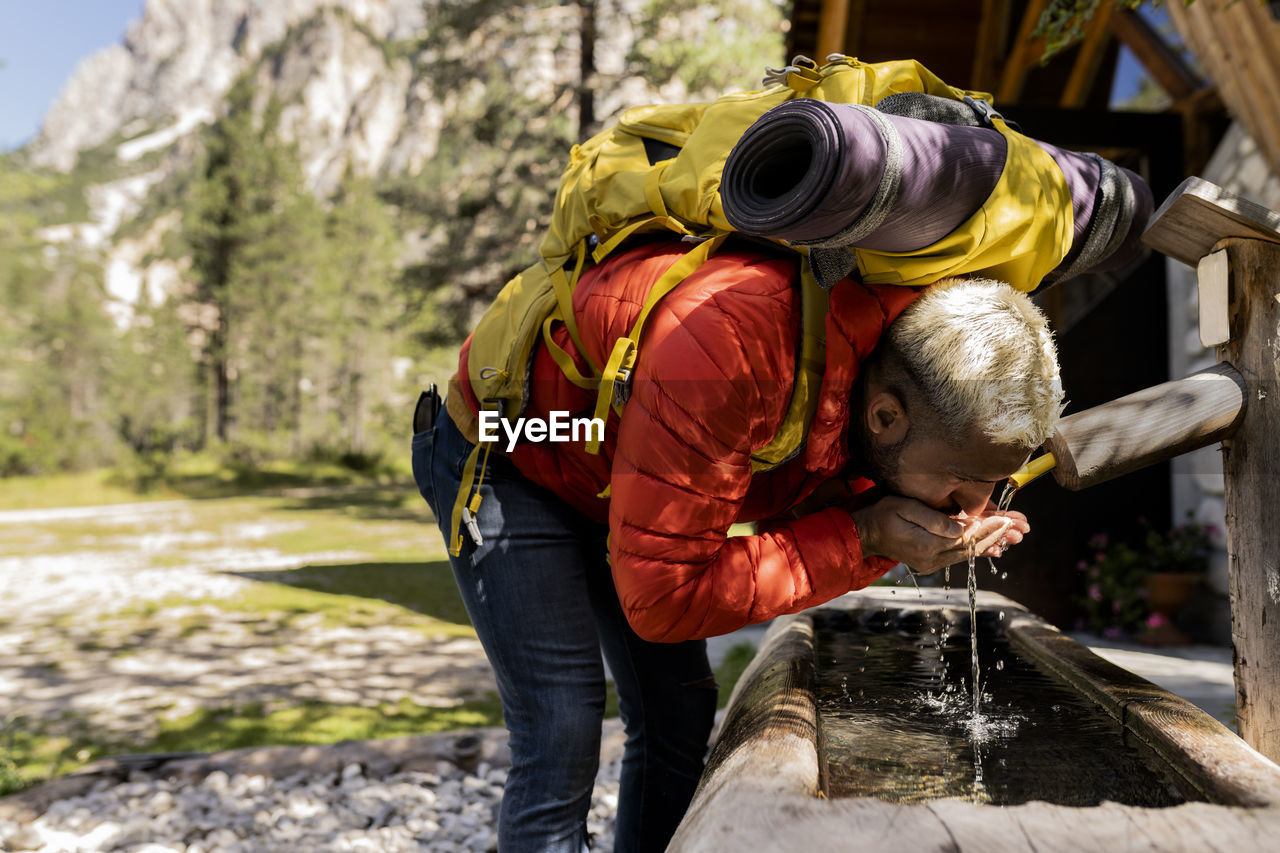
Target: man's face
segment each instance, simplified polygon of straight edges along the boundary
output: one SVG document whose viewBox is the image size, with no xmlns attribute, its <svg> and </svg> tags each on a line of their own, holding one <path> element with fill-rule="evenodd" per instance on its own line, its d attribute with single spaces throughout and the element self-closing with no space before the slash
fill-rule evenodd
<svg viewBox="0 0 1280 853">
<path fill-rule="evenodd" d="M 985 511 L 995 489 L 1026 462 L 1029 452 L 1022 446 L 995 444 L 975 430 L 971 435 L 957 438 L 943 430 L 932 421 L 910 424 L 896 394 L 873 393 L 866 402 L 861 434 L 856 437 L 869 475 L 883 489 L 891 493 L 916 499 L 930 507 L 949 514 L 975 515 Z"/>
<path fill-rule="evenodd" d="M 1002 484 L 1025 463 L 1030 453 L 1022 447 L 996 444 L 981 436 L 975 436 L 953 443 L 940 436 L 917 435 L 913 432 L 900 442 L 870 448 L 867 459 L 872 477 L 885 490 L 902 496 L 914 498 L 937 510 L 950 514 L 977 515 L 986 509 L 996 486 Z"/>
</svg>

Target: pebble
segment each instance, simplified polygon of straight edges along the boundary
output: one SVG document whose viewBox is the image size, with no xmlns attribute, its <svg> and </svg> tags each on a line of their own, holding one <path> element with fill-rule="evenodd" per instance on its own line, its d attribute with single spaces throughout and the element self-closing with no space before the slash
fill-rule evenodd
<svg viewBox="0 0 1280 853">
<path fill-rule="evenodd" d="M 182 786 L 173 781 L 135 773 L 127 783 L 96 787 L 88 794 L 56 802 L 30 824 L 0 820 L 0 850 L 57 853 L 62 850 L 144 853 L 295 853 L 300 850 L 373 851 L 380 853 L 421 853 L 439 851 L 490 853 L 497 850 L 496 803 L 501 800 L 507 770 L 483 765 L 473 774 L 442 761 L 433 772 L 402 772 L 382 778 L 369 778 L 361 765 L 354 763 L 323 779 L 295 775 L 280 779 L 215 771 L 197 783 Z M 603 762 L 594 788 L 588 824 L 594 850 L 612 850 L 620 760 Z"/>
</svg>

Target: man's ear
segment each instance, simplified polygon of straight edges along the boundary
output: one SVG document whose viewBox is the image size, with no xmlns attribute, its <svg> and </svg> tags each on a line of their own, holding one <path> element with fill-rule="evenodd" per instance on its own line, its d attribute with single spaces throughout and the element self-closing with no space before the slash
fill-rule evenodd
<svg viewBox="0 0 1280 853">
<path fill-rule="evenodd" d="M 909 423 L 902 401 L 894 392 L 886 389 L 879 389 L 872 394 L 867 402 L 865 413 L 867 431 L 873 441 L 882 446 L 890 446 L 901 443 L 907 438 Z"/>
</svg>

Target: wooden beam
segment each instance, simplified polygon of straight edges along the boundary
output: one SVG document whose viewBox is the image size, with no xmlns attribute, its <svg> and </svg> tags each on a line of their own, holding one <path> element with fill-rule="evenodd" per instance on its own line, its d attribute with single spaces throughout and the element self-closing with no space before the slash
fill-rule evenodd
<svg viewBox="0 0 1280 853">
<path fill-rule="evenodd" d="M 817 39 L 816 60 L 821 64 L 827 56 L 833 53 L 847 53 L 847 43 L 850 0 L 822 0 Z"/>
<path fill-rule="evenodd" d="M 1068 81 L 1061 96 L 1059 106 L 1066 108 L 1077 108 L 1084 105 L 1093 87 L 1101 62 L 1110 39 L 1108 27 L 1114 7 L 1110 2 L 1104 2 L 1099 4 L 1088 24 Z"/>
<path fill-rule="evenodd" d="M 1262 4 L 1229 0 L 1199 0 L 1188 7 L 1178 2 L 1166 4 L 1170 17 L 1215 84 L 1232 116 L 1243 125 L 1263 153 L 1272 172 L 1280 174 L 1280 23 Z"/>
<path fill-rule="evenodd" d="M 1204 84 L 1160 35 L 1142 16 L 1128 11 L 1119 11 L 1110 19 L 1110 30 L 1128 48 L 1143 67 L 1175 102 L 1188 97 L 1202 88 Z"/>
<path fill-rule="evenodd" d="M 1044 51 L 1045 41 L 1041 38 L 1033 38 L 1032 34 L 1035 29 L 1041 15 L 1048 4 L 1048 0 L 1030 0 L 1021 22 L 1011 53 L 1004 68 L 997 96 L 997 103 L 1004 105 L 1018 101 L 1032 66 L 1038 62 Z"/>
<path fill-rule="evenodd" d="M 1239 733 L 1246 742 L 1271 760 L 1280 760 L 1280 527 L 1275 522 L 1275 508 L 1280 500 L 1280 360 L 1275 355 L 1280 346 L 1280 245 L 1260 240 L 1229 238 L 1222 244 L 1227 252 L 1235 307 L 1231 341 L 1218 349 L 1219 357 L 1235 364 L 1248 383 L 1249 400 L 1244 419 L 1223 450 L 1233 644 Z"/>
<path fill-rule="evenodd" d="M 1152 216 L 1142 239 L 1146 245 L 1190 266 L 1197 266 L 1201 258 L 1211 253 L 1220 240 L 1230 237 L 1244 238 L 1280 244 L 1280 214 L 1223 189 L 1208 181 L 1193 176 L 1182 183 Z"/>
<path fill-rule="evenodd" d="M 981 16 L 968 88 L 980 91 L 988 91 L 995 88 L 998 79 L 996 63 L 1007 37 L 1010 22 L 1011 0 L 982 0 Z"/>
</svg>

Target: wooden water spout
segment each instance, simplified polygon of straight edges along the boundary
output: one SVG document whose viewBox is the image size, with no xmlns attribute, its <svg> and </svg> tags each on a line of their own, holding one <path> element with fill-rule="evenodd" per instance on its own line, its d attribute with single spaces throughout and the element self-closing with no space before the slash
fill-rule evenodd
<svg viewBox="0 0 1280 853">
<path fill-rule="evenodd" d="M 1221 364 L 1181 379 L 1157 385 L 1062 419 L 1044 447 L 1055 456 L 1054 477 L 1060 485 L 1073 490 L 1083 489 L 1228 438 L 1241 422 L 1247 402 L 1244 378 L 1229 364 Z"/>
</svg>

